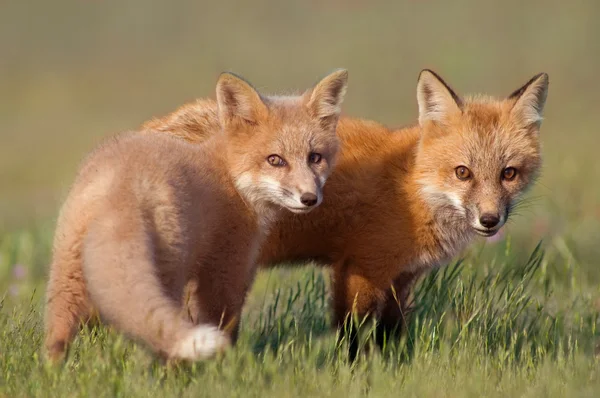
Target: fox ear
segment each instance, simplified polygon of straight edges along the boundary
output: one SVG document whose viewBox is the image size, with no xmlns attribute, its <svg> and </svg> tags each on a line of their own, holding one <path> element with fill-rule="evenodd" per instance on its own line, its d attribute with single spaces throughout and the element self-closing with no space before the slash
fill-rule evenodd
<svg viewBox="0 0 600 398">
<path fill-rule="evenodd" d="M 528 127 L 533 126 L 539 128 L 542 120 L 543 109 L 546 101 L 548 91 L 549 79 L 547 73 L 539 73 L 531 79 L 523 86 L 511 94 L 507 99 L 515 101 L 510 113 L 518 118 L 522 124 Z"/>
<path fill-rule="evenodd" d="M 417 98 L 419 110 L 419 123 L 422 127 L 428 121 L 439 122 L 443 122 L 448 114 L 462 111 L 462 101 L 450 87 L 445 83 L 441 77 L 431 70 L 425 69 L 420 73 L 417 85 Z"/>
<path fill-rule="evenodd" d="M 225 125 L 233 121 L 244 121 L 253 124 L 257 123 L 262 118 L 266 117 L 268 110 L 260 95 L 248 82 L 232 73 L 226 72 L 221 74 L 218 80 L 216 90 L 216 94 L 218 106 L 218 112 L 221 123 Z"/>
<path fill-rule="evenodd" d="M 306 94 L 308 100 L 307 105 L 310 110 L 312 115 L 320 120 L 322 126 L 328 129 L 335 128 L 341 112 L 341 105 L 344 99 L 347 90 L 348 72 L 344 69 L 338 69 L 318 82 L 316 86 Z"/>
</svg>

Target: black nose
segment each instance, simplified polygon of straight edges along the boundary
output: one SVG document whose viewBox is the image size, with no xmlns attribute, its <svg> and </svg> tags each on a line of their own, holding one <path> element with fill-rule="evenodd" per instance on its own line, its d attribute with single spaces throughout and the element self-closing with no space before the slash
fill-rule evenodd
<svg viewBox="0 0 600 398">
<path fill-rule="evenodd" d="M 492 228 L 496 226 L 499 222 L 500 221 L 498 216 L 493 214 L 483 214 L 480 218 L 480 222 L 484 227 L 488 228 Z"/>
<path fill-rule="evenodd" d="M 302 204 L 308 207 L 314 206 L 317 203 L 317 199 L 318 200 L 316 195 L 312 193 L 304 193 L 303 195 L 302 193 L 300 200 Z"/>
</svg>

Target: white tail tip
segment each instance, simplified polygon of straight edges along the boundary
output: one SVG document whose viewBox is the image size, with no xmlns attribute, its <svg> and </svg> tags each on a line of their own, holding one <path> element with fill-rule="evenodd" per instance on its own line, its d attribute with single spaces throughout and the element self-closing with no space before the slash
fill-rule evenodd
<svg viewBox="0 0 600 398">
<path fill-rule="evenodd" d="M 186 336 L 176 343 L 170 357 L 187 360 L 195 360 L 208 359 L 215 356 L 219 352 L 223 351 L 230 345 L 230 341 L 228 337 L 224 332 L 213 326 L 205 326 L 194 327 Z"/>
</svg>

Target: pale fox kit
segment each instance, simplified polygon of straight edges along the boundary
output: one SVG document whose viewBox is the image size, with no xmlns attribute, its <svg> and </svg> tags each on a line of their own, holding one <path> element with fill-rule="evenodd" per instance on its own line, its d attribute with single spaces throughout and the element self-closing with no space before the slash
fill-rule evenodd
<svg viewBox="0 0 600 398">
<path fill-rule="evenodd" d="M 52 360 L 62 356 L 80 324 L 94 313 L 119 330 L 146 343 L 151 349 L 169 359 L 207 359 L 236 341 L 242 307 L 255 273 L 256 256 L 271 223 L 284 212 L 306 213 L 321 204 L 323 187 L 336 159 L 338 144 L 335 130 L 347 84 L 347 71 L 339 70 L 324 78 L 313 88 L 298 96 L 263 97 L 245 81 L 231 74 L 222 74 L 217 84 L 218 127 L 204 145 L 193 145 L 181 139 L 148 131 L 126 133 L 109 140 L 90 154 L 84 162 L 61 210 L 56 230 L 47 294 L 45 347 Z"/>
<path fill-rule="evenodd" d="M 262 247 L 259 262 L 266 266 L 311 260 L 332 268 L 334 323 L 342 327 L 351 311 L 361 316 L 372 314 L 379 322 L 376 340 L 381 344 L 385 336 L 402 325 L 411 286 L 417 277 L 430 268 L 444 264 L 466 247 L 477 235 L 492 236 L 504 225 L 519 198 L 534 181 L 541 164 L 539 131 L 548 88 L 548 76 L 540 73 L 503 100 L 482 96 L 461 98 L 434 72 L 425 69 L 420 75 L 417 86 L 419 124 L 394 131 L 374 122 L 341 117 L 337 130 L 341 143 L 340 157 L 325 189 L 325 200 L 319 208 L 304 218 L 286 213 L 274 226 Z M 211 114 L 215 108 L 215 103 L 203 101 L 184 106 L 165 118 L 150 122 L 155 129 L 201 143 L 212 134 L 203 126 L 219 122 Z M 350 345 L 351 358 L 356 355 L 357 344 Z"/>
</svg>

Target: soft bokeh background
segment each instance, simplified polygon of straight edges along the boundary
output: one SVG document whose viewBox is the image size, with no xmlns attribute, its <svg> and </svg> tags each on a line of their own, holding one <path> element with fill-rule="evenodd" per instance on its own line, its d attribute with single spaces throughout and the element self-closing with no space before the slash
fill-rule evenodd
<svg viewBox="0 0 600 398">
<path fill-rule="evenodd" d="M 0 13 L 0 232 L 46 222 L 51 226 L 60 203 L 74 176 L 78 162 L 103 136 L 133 128 L 153 116 L 163 115 L 193 98 L 213 96 L 215 80 L 222 70 L 232 70 L 246 77 L 260 89 L 269 92 L 304 89 L 335 67 L 346 67 L 351 73 L 345 113 L 398 126 L 416 121 L 415 83 L 420 69 L 427 67 L 436 70 L 460 93 L 483 93 L 505 96 L 542 70 L 549 73 L 551 84 L 542 132 L 544 151 L 544 174 L 527 205 L 507 228 L 528 246 L 541 237 L 572 266 L 578 266 L 579 277 L 594 284 L 600 280 L 596 259 L 600 256 L 600 178 L 598 114 L 600 55 L 600 3 L 593 1 L 564 2 L 558 1 L 400 1 L 378 2 L 357 0 L 216 2 L 104 1 L 3 2 Z"/>
<path fill-rule="evenodd" d="M 229 69 L 245 76 L 260 89 L 270 92 L 304 89 L 333 68 L 346 67 L 351 73 L 345 113 L 398 126 L 416 121 L 415 83 L 420 69 L 427 67 L 436 70 L 460 93 L 506 95 L 540 71 L 549 72 L 551 84 L 542 133 L 545 152 L 544 176 L 531 196 L 534 202 L 509 226 L 514 230 L 524 230 L 530 238 L 561 236 L 566 241 L 563 249 L 590 258 L 600 255 L 600 177 L 598 115 L 600 55 L 600 3 L 593 1 L 564 2 L 560 1 L 390 1 L 342 0 L 221 2 L 117 1 L 59 1 L 45 2 L 3 2 L 0 11 L 0 230 L 11 230 L 41 220 L 52 220 L 83 155 L 104 136 L 135 127 L 152 116 L 162 115 L 193 98 L 212 96 L 218 73 Z"/>
</svg>

